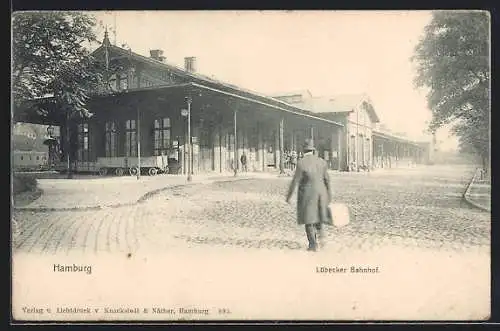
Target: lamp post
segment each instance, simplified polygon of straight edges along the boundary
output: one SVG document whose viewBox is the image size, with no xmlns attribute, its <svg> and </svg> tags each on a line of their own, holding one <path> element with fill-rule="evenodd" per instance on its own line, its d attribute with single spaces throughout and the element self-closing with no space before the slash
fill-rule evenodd
<svg viewBox="0 0 500 331">
<path fill-rule="evenodd" d="M 54 133 L 54 128 L 52 126 L 48 126 L 50 127 L 47 127 L 47 133 L 50 138 L 52 138 Z"/>
<path fill-rule="evenodd" d="M 181 114 L 182 116 L 186 116 L 188 121 L 187 127 L 188 135 L 188 152 L 187 150 L 188 159 L 187 172 L 188 174 L 187 179 L 188 181 L 192 181 L 192 157 L 191 150 L 192 152 L 191 135 L 191 109 L 192 99 L 191 97 L 187 97 L 185 98 L 187 105 L 187 109 L 183 109 L 181 110 Z"/>
<path fill-rule="evenodd" d="M 55 162 L 55 158 L 56 146 L 54 136 L 53 138 L 54 133 L 54 129 L 52 126 L 48 126 L 46 130 L 47 130 L 48 139 L 43 142 L 48 145 L 48 164 L 50 168 Z"/>
</svg>

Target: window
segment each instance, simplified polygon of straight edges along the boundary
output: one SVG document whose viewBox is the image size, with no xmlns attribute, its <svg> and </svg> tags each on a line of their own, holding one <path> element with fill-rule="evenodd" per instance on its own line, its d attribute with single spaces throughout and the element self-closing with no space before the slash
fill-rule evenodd
<svg viewBox="0 0 500 331">
<path fill-rule="evenodd" d="M 20 156 L 20 160 L 23 160 L 23 156 Z"/>
<path fill-rule="evenodd" d="M 153 86 L 153 83 L 149 80 L 143 78 L 142 80 L 141 78 L 141 87 L 148 87 Z"/>
<path fill-rule="evenodd" d="M 199 142 L 200 148 L 209 148 L 212 146 L 211 143 L 211 133 L 205 123 L 202 123 L 201 125 L 200 123 L 199 136 Z"/>
<path fill-rule="evenodd" d="M 116 123 L 112 121 L 110 122 L 106 122 L 105 127 L 105 137 L 106 141 L 105 150 L 105 156 L 108 157 L 113 157 L 117 156 L 117 144 L 118 134 L 116 128 Z"/>
<path fill-rule="evenodd" d="M 90 161 L 90 156 L 89 135 L 89 128 L 88 123 L 78 124 L 78 144 L 77 159 L 80 161 Z"/>
<path fill-rule="evenodd" d="M 154 155 L 161 155 L 163 151 L 166 156 L 171 145 L 171 124 L 169 118 L 163 118 L 161 119 L 156 119 L 154 122 Z"/>
<path fill-rule="evenodd" d="M 350 138 L 349 151 L 350 156 L 349 158 L 349 162 L 355 162 L 356 156 L 356 145 L 355 136 L 353 135 L 352 134 Z"/>
<path fill-rule="evenodd" d="M 128 76 L 125 72 L 124 74 L 120 74 L 119 87 L 120 90 L 124 90 L 128 89 Z"/>
<path fill-rule="evenodd" d="M 126 131 L 125 152 L 126 156 L 137 156 L 136 133 L 136 120 L 127 120 L 126 123 Z"/>
<path fill-rule="evenodd" d="M 357 161 L 359 165 L 363 165 L 365 162 L 365 144 L 363 136 L 361 134 L 359 135 L 358 136 L 358 146 Z"/>
<path fill-rule="evenodd" d="M 137 88 L 138 86 L 138 76 L 136 72 L 133 72 L 131 76 L 132 76 L 131 79 L 131 88 Z"/>
<path fill-rule="evenodd" d="M 38 161 L 39 160 L 39 156 L 36 156 L 36 160 Z"/>
<path fill-rule="evenodd" d="M 116 90 L 117 82 L 116 75 L 114 74 L 113 73 L 110 77 L 109 81 L 109 85 L 111 89 L 112 90 Z"/>
<path fill-rule="evenodd" d="M 365 146 L 364 150 L 365 154 L 365 162 L 367 165 L 370 161 L 370 155 L 371 145 L 370 140 L 369 138 L 365 138 Z"/>
</svg>

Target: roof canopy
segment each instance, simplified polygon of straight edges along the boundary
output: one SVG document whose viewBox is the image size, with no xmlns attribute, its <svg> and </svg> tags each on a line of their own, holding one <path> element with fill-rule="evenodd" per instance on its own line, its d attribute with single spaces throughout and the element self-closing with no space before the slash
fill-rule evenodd
<svg viewBox="0 0 500 331">
<path fill-rule="evenodd" d="M 138 54 L 134 52 L 103 42 L 105 43 L 93 52 L 93 56 L 102 55 L 107 52 L 114 52 L 121 57 L 125 57 L 134 60 L 151 65 L 160 69 L 168 70 L 177 75 L 186 78 L 191 83 L 199 86 L 205 89 L 211 89 L 223 94 L 236 96 L 241 99 L 242 98 L 277 109 L 281 109 L 285 111 L 303 115 L 307 117 L 325 121 L 311 110 L 303 108 L 298 105 L 293 105 L 269 96 L 261 94 L 257 92 L 242 88 L 235 85 L 223 82 L 201 74 L 187 71 L 171 64 Z M 146 89 L 152 89 L 163 88 L 163 86 L 153 86 Z M 331 121 L 327 121 L 334 125 L 342 126 L 342 124 Z"/>
</svg>

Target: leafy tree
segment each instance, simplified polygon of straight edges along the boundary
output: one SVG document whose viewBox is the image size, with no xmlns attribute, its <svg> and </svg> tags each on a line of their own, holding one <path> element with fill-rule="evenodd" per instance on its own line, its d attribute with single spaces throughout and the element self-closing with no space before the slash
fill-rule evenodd
<svg viewBox="0 0 500 331">
<path fill-rule="evenodd" d="M 484 167 L 489 157 L 490 74 L 490 53 L 489 16 L 487 12 L 481 11 L 438 11 L 433 13 L 431 21 L 425 28 L 424 35 L 415 48 L 415 53 L 412 59 L 417 65 L 417 73 L 414 83 L 419 88 L 428 88 L 427 101 L 433 116 L 428 128 L 433 132 L 444 125 L 451 124 L 454 133 L 458 136 L 462 146 L 468 146 L 481 156 Z"/>
<path fill-rule="evenodd" d="M 13 56 L 12 65 L 12 88 L 14 105 L 18 108 L 29 100 L 50 95 L 51 97 L 43 101 L 37 102 L 37 110 L 41 116 L 63 118 L 67 131 L 76 118 L 89 118 L 92 114 L 86 109 L 86 103 L 91 92 L 102 82 L 104 69 L 97 61 L 90 56 L 89 51 L 85 46 L 85 42 L 91 43 L 96 41 L 94 30 L 96 23 L 95 18 L 87 14 L 76 12 L 19 12 L 13 14 L 12 31 Z M 69 152 L 71 144 L 70 135 L 66 134 L 65 149 Z"/>
<path fill-rule="evenodd" d="M 484 117 L 472 117 L 467 121 L 462 121 L 456 124 L 453 129 L 459 138 L 459 151 L 466 154 L 477 154 L 481 159 L 482 165 L 486 170 L 487 166 L 490 146 L 489 138 L 487 133 L 489 123 L 484 123 Z"/>
</svg>

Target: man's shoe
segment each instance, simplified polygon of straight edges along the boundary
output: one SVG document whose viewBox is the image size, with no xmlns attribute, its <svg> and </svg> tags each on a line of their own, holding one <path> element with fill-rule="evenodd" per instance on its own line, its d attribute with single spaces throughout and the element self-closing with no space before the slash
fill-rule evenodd
<svg viewBox="0 0 500 331">
<path fill-rule="evenodd" d="M 315 247 L 310 247 L 306 250 L 308 251 L 312 251 L 315 252 L 319 251 L 319 247 L 317 246 Z"/>
</svg>

